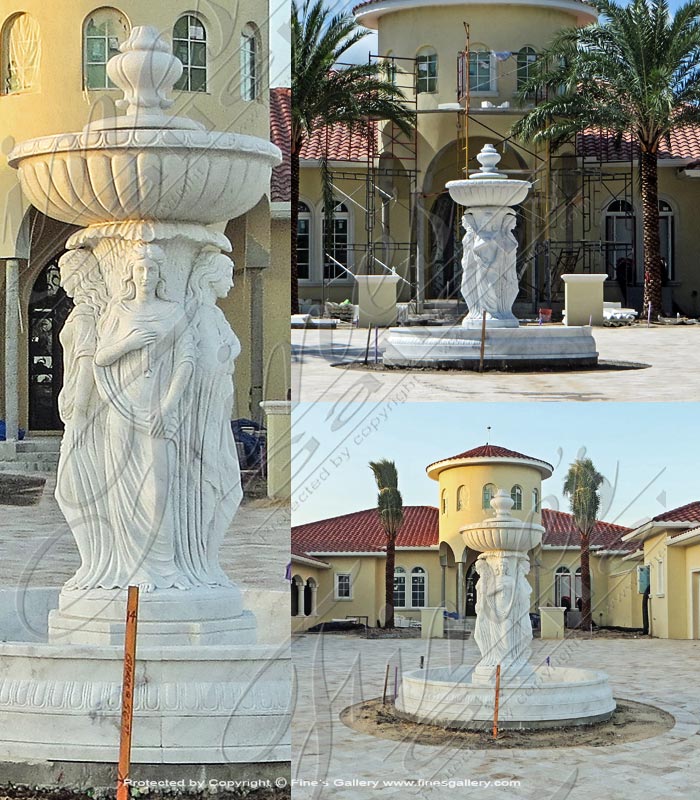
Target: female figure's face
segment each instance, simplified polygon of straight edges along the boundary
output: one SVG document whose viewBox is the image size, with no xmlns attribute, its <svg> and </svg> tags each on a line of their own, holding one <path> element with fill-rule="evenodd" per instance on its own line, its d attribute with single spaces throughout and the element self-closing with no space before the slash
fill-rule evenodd
<svg viewBox="0 0 700 800">
<path fill-rule="evenodd" d="M 217 278 L 212 284 L 212 288 L 216 295 L 216 296 L 221 298 L 226 297 L 233 287 L 233 274 L 232 269 L 226 269 L 221 271 L 220 275 Z"/>
<path fill-rule="evenodd" d="M 133 279 L 138 292 L 143 295 L 148 296 L 154 295 L 160 277 L 158 264 L 151 258 L 146 255 L 142 255 L 135 260 L 133 268 Z"/>
</svg>

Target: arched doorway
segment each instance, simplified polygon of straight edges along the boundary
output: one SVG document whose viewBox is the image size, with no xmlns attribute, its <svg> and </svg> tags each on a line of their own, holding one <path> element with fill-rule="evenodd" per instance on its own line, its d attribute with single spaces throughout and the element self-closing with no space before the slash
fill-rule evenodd
<svg viewBox="0 0 700 800">
<path fill-rule="evenodd" d="M 58 413 L 58 396 L 63 384 L 63 354 L 59 339 L 59 335 L 74 304 L 61 287 L 58 260 L 62 252 L 47 263 L 34 282 L 28 305 L 28 382 L 29 430 L 63 430 L 63 424 Z"/>
<path fill-rule="evenodd" d="M 465 581 L 465 617 L 476 617 L 477 588 L 477 584 L 480 576 L 475 568 L 476 560 L 467 570 Z"/>
</svg>

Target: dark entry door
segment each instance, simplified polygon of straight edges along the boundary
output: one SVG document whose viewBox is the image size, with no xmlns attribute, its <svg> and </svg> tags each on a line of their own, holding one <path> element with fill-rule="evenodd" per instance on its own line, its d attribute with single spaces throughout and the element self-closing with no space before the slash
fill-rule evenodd
<svg viewBox="0 0 700 800">
<path fill-rule="evenodd" d="M 469 568 L 466 575 L 465 584 L 465 616 L 469 617 L 476 616 L 477 586 L 479 575 L 475 568 L 474 562 Z"/>
<path fill-rule="evenodd" d="M 29 341 L 28 345 L 29 411 L 29 428 L 33 430 L 63 430 L 63 424 L 58 414 L 58 396 L 63 384 L 63 356 L 59 335 L 68 315 L 73 307 L 72 301 L 60 286 L 58 263 L 59 254 L 44 268 L 35 281 L 30 298 L 28 317 Z"/>
</svg>

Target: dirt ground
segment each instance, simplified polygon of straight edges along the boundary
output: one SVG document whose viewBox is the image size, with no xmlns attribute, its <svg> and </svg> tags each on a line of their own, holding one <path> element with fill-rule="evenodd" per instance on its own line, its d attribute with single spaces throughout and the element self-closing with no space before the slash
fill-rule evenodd
<svg viewBox="0 0 700 800">
<path fill-rule="evenodd" d="M 341 721 L 351 729 L 384 739 L 433 746 L 449 746 L 458 749 L 490 750 L 497 749 L 531 749 L 588 746 L 599 747 L 641 740 L 657 736 L 673 728 L 675 720 L 672 715 L 653 706 L 625 700 L 617 700 L 617 708 L 610 720 L 590 726 L 574 728 L 525 731 L 516 730 L 500 731 L 495 741 L 490 730 L 478 731 L 467 731 L 447 729 L 443 727 L 410 722 L 397 717 L 393 704 L 382 705 L 380 698 L 345 708 L 340 716 Z"/>
</svg>

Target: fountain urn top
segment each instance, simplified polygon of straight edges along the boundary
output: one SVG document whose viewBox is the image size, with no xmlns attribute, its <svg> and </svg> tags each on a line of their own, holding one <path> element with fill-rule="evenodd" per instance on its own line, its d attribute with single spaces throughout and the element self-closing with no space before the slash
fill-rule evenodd
<svg viewBox="0 0 700 800">
<path fill-rule="evenodd" d="M 182 63 L 170 52 L 170 46 L 155 27 L 136 26 L 118 54 L 108 62 L 108 75 L 125 94 L 116 106 L 126 110 L 126 115 L 92 122 L 81 132 L 60 134 L 28 140 L 16 146 L 9 156 L 9 165 L 18 169 L 20 184 L 25 195 L 36 208 L 51 217 L 79 226 L 126 220 L 155 220 L 210 224 L 238 217 L 256 204 L 269 184 L 272 167 L 281 163 L 281 153 L 275 145 L 262 138 L 229 132 L 207 131 L 199 122 L 183 117 L 170 117 L 164 112 L 174 101 L 167 96 L 182 73 Z"/>
<path fill-rule="evenodd" d="M 466 208 L 481 206 L 493 206 L 500 207 L 517 205 L 523 202 L 532 186 L 530 182 L 526 181 L 509 179 L 506 173 L 502 172 L 497 169 L 501 156 L 492 144 L 486 144 L 476 157 L 481 165 L 480 170 L 470 175 L 467 179 L 450 181 L 445 185 L 452 199 L 460 205 Z"/>
<path fill-rule="evenodd" d="M 459 530 L 466 545 L 472 549 L 481 552 L 504 550 L 526 553 L 541 543 L 544 529 L 541 525 L 515 518 L 511 513 L 514 503 L 509 494 L 500 488 L 491 501 L 491 505 L 494 510 L 494 516 L 486 519 L 480 523 L 470 524 Z"/>
</svg>

